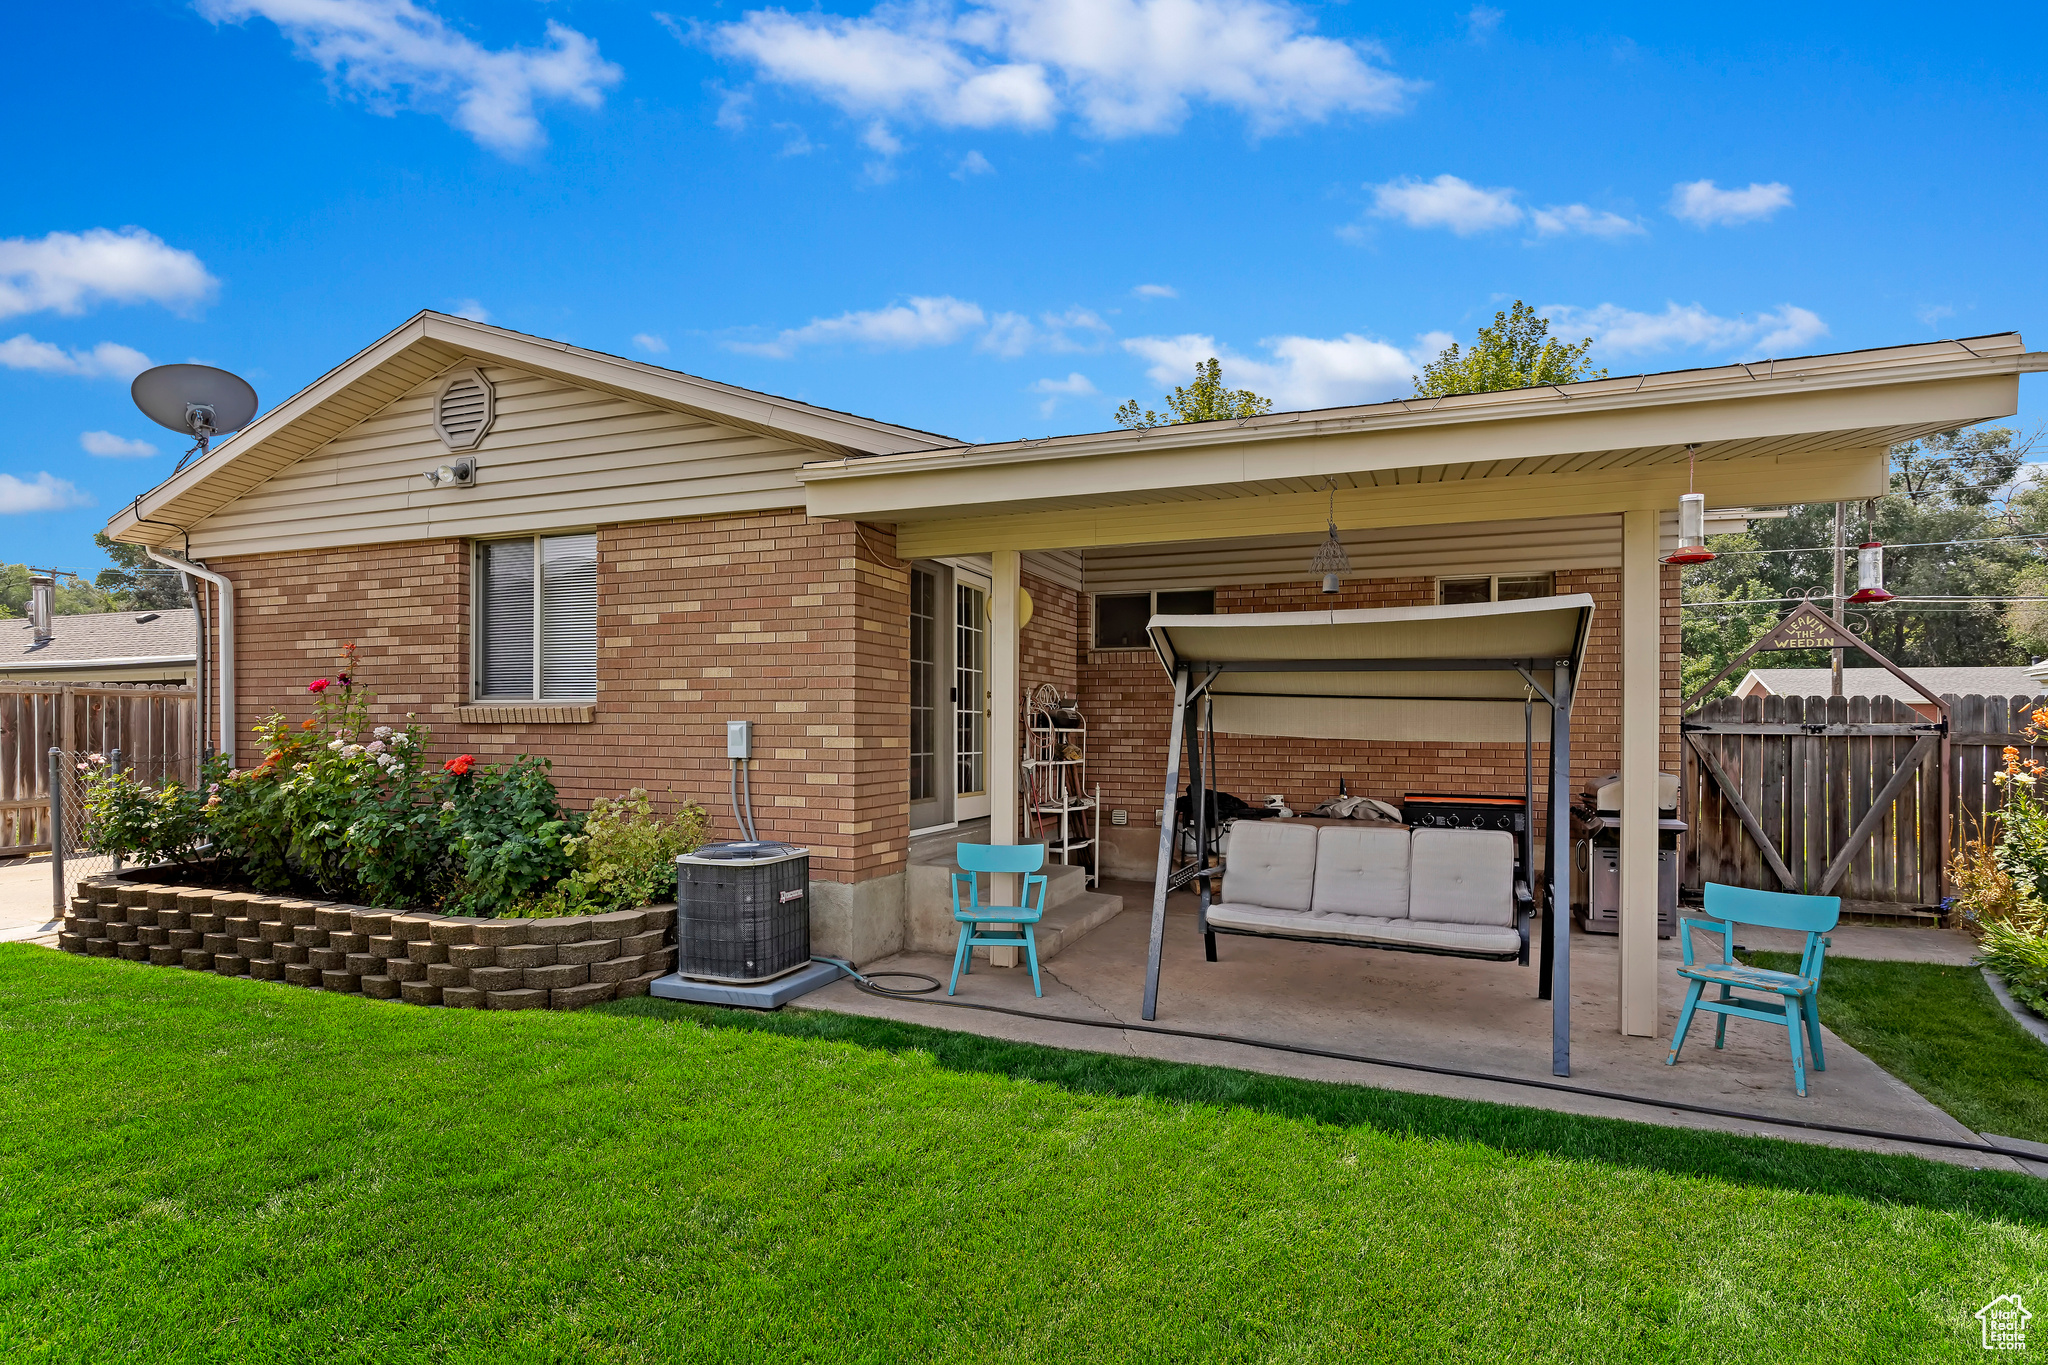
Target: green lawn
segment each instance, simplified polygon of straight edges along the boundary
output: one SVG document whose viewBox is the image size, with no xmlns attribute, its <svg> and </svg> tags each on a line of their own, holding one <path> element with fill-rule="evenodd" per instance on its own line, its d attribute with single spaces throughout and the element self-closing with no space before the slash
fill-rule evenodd
<svg viewBox="0 0 2048 1365">
<path fill-rule="evenodd" d="M 575 1360 L 1251 1360 L 1976 1360 L 1974 1310 L 1999 1293 L 2048 1294 L 2048 1183 L 1947 1165 L 1046 1049 L 838 1016 L 740 1016 L 640 1000 L 570 1016 L 428 1010 L 0 944 L 0 1350 L 9 1360 L 458 1361 Z"/>
<path fill-rule="evenodd" d="M 1975 1131 L 2048 1142 L 2048 1050 L 2016 1023 L 1991 994 L 1978 968 L 1841 958 L 1826 961 L 1822 974 L 1821 1011 L 1825 1026 Z M 1759 953 L 1750 955 L 1759 966 L 1796 971 L 1797 955 Z"/>
</svg>

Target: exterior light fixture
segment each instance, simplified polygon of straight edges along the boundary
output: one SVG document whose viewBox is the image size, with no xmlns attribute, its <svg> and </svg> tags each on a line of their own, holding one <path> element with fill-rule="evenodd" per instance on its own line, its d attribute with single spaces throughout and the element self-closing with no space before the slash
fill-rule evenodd
<svg viewBox="0 0 2048 1365">
<path fill-rule="evenodd" d="M 1679 546 L 1672 554 L 1663 558 L 1662 563 L 1685 566 L 1713 561 L 1717 557 L 1704 546 L 1706 503 L 1705 496 L 1692 491 L 1695 459 L 1697 448 L 1696 444 L 1688 444 L 1688 493 L 1681 496 L 1679 510 Z"/>
<path fill-rule="evenodd" d="M 1340 591 L 1342 574 L 1350 572 L 1352 567 L 1347 554 L 1339 539 L 1334 516 L 1334 477 L 1329 480 L 1330 504 L 1327 536 L 1311 561 L 1310 572 L 1322 576 L 1322 593 L 1333 595 Z"/>
<path fill-rule="evenodd" d="M 476 482 L 477 461 L 472 457 L 463 457 L 424 472 L 422 476 L 433 486 L 473 487 Z"/>
<path fill-rule="evenodd" d="M 1893 600 L 1894 595 L 1885 588 L 1883 582 L 1883 543 L 1878 541 L 1868 541 L 1859 546 L 1857 553 L 1858 590 L 1846 599 L 1851 604 L 1875 604 Z"/>
</svg>

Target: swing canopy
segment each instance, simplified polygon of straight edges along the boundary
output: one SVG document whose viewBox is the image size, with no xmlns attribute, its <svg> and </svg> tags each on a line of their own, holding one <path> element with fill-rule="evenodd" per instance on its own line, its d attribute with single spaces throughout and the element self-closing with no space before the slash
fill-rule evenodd
<svg viewBox="0 0 2048 1365">
<path fill-rule="evenodd" d="M 1148 629 L 1153 646 L 1170 679 L 1185 668 L 1213 705 L 1212 724 L 1216 731 L 1261 736 L 1459 743 L 1521 743 L 1525 734 L 1524 702 L 1532 698 L 1539 709 L 1537 733 L 1550 729 L 1546 692 L 1552 671 L 1561 665 L 1580 676 L 1594 605 L 1591 595 L 1576 594 L 1515 601 L 1464 605 L 1195 616 L 1153 616 Z"/>
</svg>

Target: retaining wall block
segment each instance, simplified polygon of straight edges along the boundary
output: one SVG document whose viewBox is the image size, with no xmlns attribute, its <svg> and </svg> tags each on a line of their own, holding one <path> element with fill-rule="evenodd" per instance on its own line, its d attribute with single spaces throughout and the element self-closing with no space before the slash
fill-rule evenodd
<svg viewBox="0 0 2048 1365">
<path fill-rule="evenodd" d="M 151 889 L 163 889 L 142 885 L 123 885 L 117 888 L 117 903 L 124 908 L 140 905 L 146 907 L 148 894 Z"/>
<path fill-rule="evenodd" d="M 226 976 L 239 976 L 246 975 L 248 971 L 248 960 L 239 954 L 233 953 L 216 953 L 213 958 L 213 967 L 216 974 Z"/>
<path fill-rule="evenodd" d="M 105 936 L 117 944 L 135 943 L 138 931 L 137 926 L 125 923 L 109 923 L 105 929 Z"/>
<path fill-rule="evenodd" d="M 327 947 L 330 932 L 313 925 L 301 925 L 293 927 L 292 934 L 293 941 L 302 947 L 315 948 Z"/>
<path fill-rule="evenodd" d="M 395 1000 L 400 998 L 402 983 L 391 977 L 379 974 L 362 976 L 360 983 L 361 992 L 368 997 L 381 1000 Z"/>
<path fill-rule="evenodd" d="M 589 970 L 587 965 L 555 964 L 524 969 L 522 985 L 529 989 L 552 990 L 587 984 L 589 980 Z"/>
<path fill-rule="evenodd" d="M 326 946 L 348 953 L 358 953 L 368 951 L 368 935 L 351 931 L 331 931 Z"/>
<path fill-rule="evenodd" d="M 642 931 L 643 927 L 641 912 L 637 910 L 606 913 L 589 918 L 590 936 L 594 938 L 617 940 Z"/>
<path fill-rule="evenodd" d="M 155 966 L 175 966 L 180 964 L 182 953 L 181 949 L 167 944 L 152 946 L 148 949 L 148 961 Z M 60 947 L 62 947 L 62 936 L 60 936 Z"/>
<path fill-rule="evenodd" d="M 522 969 L 514 967 L 495 966 L 470 970 L 469 984 L 488 993 L 495 992 L 499 993 L 519 989 L 522 985 Z"/>
<path fill-rule="evenodd" d="M 556 945 L 583 940 L 590 937 L 588 916 L 530 919 L 528 943 Z"/>
<path fill-rule="evenodd" d="M 429 941 L 439 945 L 467 944 L 478 941 L 474 937 L 475 930 L 482 921 L 459 917 L 443 917 L 430 924 Z"/>
<path fill-rule="evenodd" d="M 321 971 L 321 985 L 323 989 L 343 993 L 356 993 L 359 989 L 359 978 L 356 974 L 341 970 L 327 969 Z"/>
<path fill-rule="evenodd" d="M 316 907 L 313 922 L 319 928 L 330 931 L 348 932 L 351 927 L 350 912 L 348 908 L 329 905 Z"/>
<path fill-rule="evenodd" d="M 295 929 L 300 926 L 311 926 L 315 924 L 315 914 L 318 907 L 315 903 L 301 900 L 287 900 L 279 906 L 278 919 L 287 926 Z"/>
<path fill-rule="evenodd" d="M 418 979 L 402 979 L 399 984 L 399 997 L 404 1003 L 416 1005 L 430 1006 L 441 1005 L 443 997 L 443 988 Z"/>
<path fill-rule="evenodd" d="M 498 948 L 476 944 L 460 944 L 446 946 L 446 961 L 464 968 L 484 967 L 498 965 Z"/>
<path fill-rule="evenodd" d="M 429 965 L 412 962 L 408 959 L 394 958 L 387 962 L 386 974 L 403 983 L 417 983 L 426 984 L 429 977 Z"/>
<path fill-rule="evenodd" d="M 188 917 L 188 927 L 203 934 L 223 932 L 225 916 L 211 911 L 191 913 Z"/>
<path fill-rule="evenodd" d="M 105 938 L 104 928 L 105 921 L 96 918 L 88 919 L 81 918 L 73 922 L 69 927 L 73 933 L 82 938 Z"/>
<path fill-rule="evenodd" d="M 116 954 L 120 959 L 133 962 L 147 962 L 149 950 L 147 946 L 137 942 L 126 942 L 116 944 Z"/>
<path fill-rule="evenodd" d="M 472 987 L 450 987 L 441 989 L 441 1002 L 445 1007 L 480 1009 L 485 1006 L 485 992 Z"/>
<path fill-rule="evenodd" d="M 368 910 L 352 908 L 350 912 L 350 929 L 355 933 L 371 936 L 388 934 L 393 916 L 390 911 Z"/>
<path fill-rule="evenodd" d="M 158 921 L 158 910 L 145 905 L 126 908 L 123 918 L 127 923 L 137 926 L 154 926 Z"/>
<path fill-rule="evenodd" d="M 144 902 L 145 908 L 155 910 L 176 909 L 180 888 L 166 887 L 147 887 Z"/>
<path fill-rule="evenodd" d="M 647 995 L 652 982 L 666 973 L 660 972 L 650 972 L 619 982 L 616 989 L 616 997 L 621 999 Z"/>
<path fill-rule="evenodd" d="M 648 931 L 622 939 L 622 955 L 635 955 L 647 953 L 663 946 L 666 940 L 666 934 L 660 931 Z"/>
<path fill-rule="evenodd" d="M 302 964 L 308 962 L 310 950 L 295 943 L 276 943 L 271 946 L 270 956 L 277 961 L 289 964 Z"/>
<path fill-rule="evenodd" d="M 536 989 L 513 989 L 486 992 L 487 1007 L 494 1010 L 546 1009 L 548 1002 L 548 992 Z"/>
<path fill-rule="evenodd" d="M 644 957 L 636 955 L 611 959 L 589 964 L 589 974 L 591 982 L 616 984 L 642 974 L 646 971 Z"/>
<path fill-rule="evenodd" d="M 158 926 L 168 930 L 186 929 L 190 927 L 190 914 L 182 909 L 171 909 L 156 912 L 156 922 Z"/>
<path fill-rule="evenodd" d="M 353 974 L 361 976 L 382 974 L 385 967 L 385 959 L 380 955 L 368 952 L 353 952 L 345 954 L 344 969 Z"/>
<path fill-rule="evenodd" d="M 621 950 L 621 941 L 601 938 L 593 938 L 578 942 L 566 943 L 558 946 L 556 961 L 563 964 L 590 964 L 606 960 L 618 955 Z"/>
<path fill-rule="evenodd" d="M 60 951 L 83 955 L 86 951 L 86 939 L 82 936 L 75 933 L 65 932 L 60 932 L 58 936 L 58 946 Z"/>
<path fill-rule="evenodd" d="M 284 968 L 284 979 L 291 984 L 306 987 L 319 988 L 322 983 L 321 969 L 308 963 L 289 963 Z"/>
<path fill-rule="evenodd" d="M 414 940 L 408 946 L 407 958 L 415 963 L 428 964 L 448 961 L 451 947 L 458 946 L 430 940 Z"/>
<path fill-rule="evenodd" d="M 314 948 L 308 950 L 307 962 L 322 971 L 340 971 L 344 969 L 347 954 L 332 948 Z"/>
<path fill-rule="evenodd" d="M 239 955 L 251 959 L 268 957 L 271 945 L 259 937 L 250 936 L 236 939 L 236 950 Z"/>
<path fill-rule="evenodd" d="M 274 944 L 295 942 L 296 927 L 282 921 L 266 921 L 259 924 L 257 937 L 266 942 Z"/>
<path fill-rule="evenodd" d="M 600 983 L 594 982 L 585 984 L 554 989 L 550 993 L 550 1008 L 558 1010 L 572 1010 L 611 999 L 615 991 L 615 984 L 607 982 Z"/>
<path fill-rule="evenodd" d="M 431 923 L 437 922 L 440 917 L 414 914 L 396 915 L 391 918 L 390 935 L 403 943 L 428 940 Z"/>
<path fill-rule="evenodd" d="M 381 958 L 388 958 L 394 956 L 403 956 L 403 943 L 394 936 L 387 934 L 370 934 L 368 950 Z"/>
<path fill-rule="evenodd" d="M 186 888 L 179 891 L 176 899 L 178 908 L 187 913 L 204 913 L 211 910 L 214 893 L 211 889 L 199 888 Z"/>
<path fill-rule="evenodd" d="M 519 919 L 480 920 L 474 925 L 473 937 L 462 941 L 496 947 L 505 947 L 530 943 L 530 927 L 535 921 Z"/>
<path fill-rule="evenodd" d="M 551 965 L 557 962 L 557 946 L 552 944 L 528 943 L 505 946 L 497 950 L 497 965 L 510 968 L 530 968 Z"/>
<path fill-rule="evenodd" d="M 252 959 L 249 964 L 249 974 L 252 978 L 268 981 L 285 981 L 285 970 L 288 964 L 272 959 Z"/>
<path fill-rule="evenodd" d="M 155 947 L 168 944 L 170 931 L 154 925 L 138 927 L 135 941 L 145 946 Z"/>
<path fill-rule="evenodd" d="M 423 973 L 423 979 L 437 988 L 457 987 L 470 985 L 470 969 L 449 963 L 438 963 L 422 966 L 411 964 Z"/>
<path fill-rule="evenodd" d="M 89 956 L 105 958 L 116 958 L 119 945 L 112 940 L 104 938 L 94 938 L 87 941 L 87 951 Z"/>
<path fill-rule="evenodd" d="M 213 953 L 203 948 L 188 948 L 182 952 L 181 964 L 184 969 L 206 971 L 212 969 Z"/>
<path fill-rule="evenodd" d="M 194 929 L 175 929 L 169 931 L 169 944 L 182 950 L 202 947 L 204 936 Z"/>
<path fill-rule="evenodd" d="M 666 946 L 644 955 L 645 971 L 660 975 L 664 975 L 675 971 L 678 949 L 673 946 Z"/>
</svg>

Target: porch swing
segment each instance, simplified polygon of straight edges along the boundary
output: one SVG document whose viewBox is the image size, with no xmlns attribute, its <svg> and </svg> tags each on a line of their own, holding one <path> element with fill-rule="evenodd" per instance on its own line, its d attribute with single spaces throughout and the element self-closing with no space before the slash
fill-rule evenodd
<svg viewBox="0 0 2048 1365">
<path fill-rule="evenodd" d="M 1507 831 L 1320 826 L 1287 819 L 1234 825 L 1223 866 L 1211 866 L 1210 801 L 1194 798 L 1194 866 L 1175 870 L 1173 821 L 1162 820 L 1143 1005 L 1144 1019 L 1156 1018 L 1167 893 L 1177 885 L 1196 884 L 1206 961 L 1217 961 L 1217 937 L 1235 935 L 1527 964 L 1534 895 L 1533 775 L 1536 711 L 1547 712 L 1550 751 L 1547 905 L 1538 952 L 1538 997 L 1552 1000 L 1553 1073 L 1569 1075 L 1569 866 L 1570 714 L 1574 682 L 1581 672 L 1594 603 L 1586 594 L 1509 602 L 1339 611 L 1153 617 L 1147 632 L 1175 690 L 1165 787 L 1167 812 L 1178 795 L 1185 751 L 1191 796 L 1213 785 L 1215 732 L 1272 737 L 1468 744 L 1523 741 L 1527 819 L 1518 844 Z"/>
</svg>

